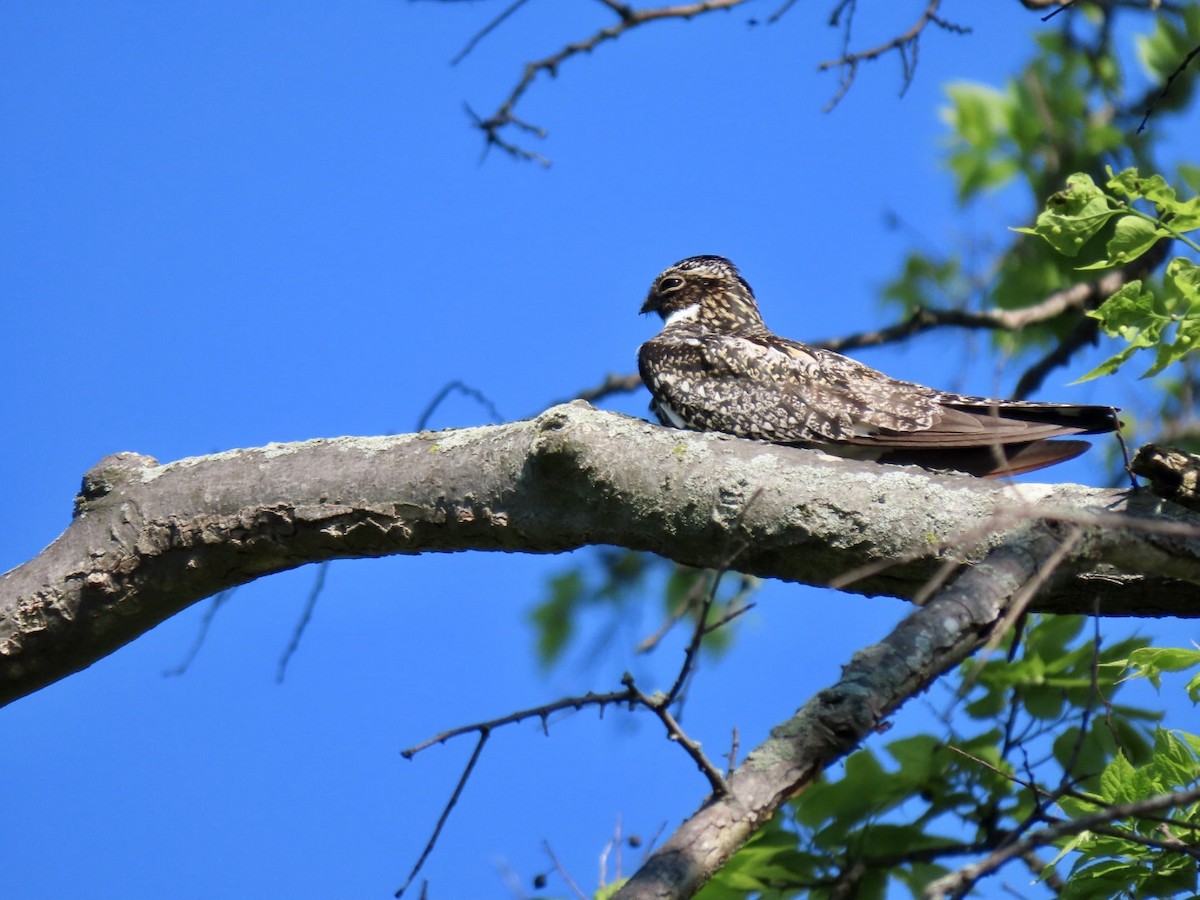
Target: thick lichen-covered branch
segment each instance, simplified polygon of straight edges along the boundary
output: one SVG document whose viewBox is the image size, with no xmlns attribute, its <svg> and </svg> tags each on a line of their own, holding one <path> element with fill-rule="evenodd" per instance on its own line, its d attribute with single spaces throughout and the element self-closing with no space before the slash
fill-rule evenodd
<svg viewBox="0 0 1200 900">
<path fill-rule="evenodd" d="M 1034 608 L 1122 615 L 1200 615 L 1200 539 L 1193 514 L 1155 497 L 1069 485 L 1014 485 L 834 459 L 820 453 L 666 429 L 576 403 L 554 408 L 531 420 L 504 425 L 376 438 L 339 438 L 238 450 L 164 464 L 130 452 L 108 457 L 87 473 L 71 526 L 37 557 L 0 577 L 0 697 L 6 702 L 87 666 L 197 600 L 273 572 L 330 559 L 470 550 L 556 553 L 598 543 L 650 551 L 693 566 L 716 566 L 736 543 L 740 571 L 819 586 L 839 579 L 848 591 L 911 598 L 939 567 L 979 560 L 1012 529 L 1033 518 L 1080 523 L 1086 534 L 1054 590 L 1042 593 Z"/>
</svg>

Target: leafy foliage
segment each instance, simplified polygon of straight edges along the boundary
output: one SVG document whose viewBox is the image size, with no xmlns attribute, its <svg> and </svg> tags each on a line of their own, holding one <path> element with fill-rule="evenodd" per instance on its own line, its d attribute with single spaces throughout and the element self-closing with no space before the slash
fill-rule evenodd
<svg viewBox="0 0 1200 900">
<path fill-rule="evenodd" d="M 1188 234 L 1200 230 L 1200 195 L 1181 201 L 1173 188 L 1159 175 L 1143 177 L 1134 168 L 1110 176 L 1102 190 L 1086 173 L 1075 173 L 1067 179 L 1067 188 L 1051 196 L 1033 228 L 1015 229 L 1041 237 L 1063 256 L 1075 257 L 1099 235 L 1105 235 L 1104 248 L 1098 260 L 1080 268 L 1087 271 L 1125 265 L 1148 253 L 1160 239 L 1176 239 L 1199 253 L 1200 247 Z M 1200 268 L 1189 258 L 1176 257 L 1167 264 L 1159 291 L 1151 291 L 1139 278 L 1128 282 L 1089 315 L 1099 321 L 1106 335 L 1123 338 L 1129 345 L 1086 374 L 1081 381 L 1114 373 L 1139 350 L 1147 349 L 1155 352 L 1155 361 L 1142 377 L 1155 375 L 1191 352 L 1200 336 Z M 1138 207 L 1139 200 L 1150 207 L 1150 212 Z"/>
<path fill-rule="evenodd" d="M 1080 282 L 1079 271 L 1123 264 L 1136 256 L 1139 243 L 1152 239 L 1153 225 L 1133 210 L 1103 209 L 1104 197 L 1073 189 L 1074 177 L 1103 181 L 1106 171 L 1157 171 L 1152 132 L 1137 128 L 1150 97 L 1131 97 L 1130 84 L 1138 74 L 1127 71 L 1126 56 L 1113 46 L 1116 12 L 1066 17 L 1062 28 L 1037 33 L 1038 53 L 1002 87 L 966 82 L 949 84 L 943 118 L 949 129 L 945 158 L 959 201 L 966 206 L 999 191 L 1032 209 L 1054 194 L 1034 232 L 1045 240 L 1018 239 L 1008 247 L 981 257 L 977 246 L 969 247 L 969 256 L 984 259 L 977 272 L 959 272 L 956 263 L 964 248 L 953 247 L 943 255 L 914 250 L 900 275 L 884 289 L 884 299 L 902 302 L 907 312 L 917 307 L 993 307 L 1006 310 L 1026 309 L 1052 293 Z M 1134 38 L 1143 73 L 1161 85 L 1200 40 L 1200 6 L 1189 4 L 1175 14 L 1154 17 L 1150 32 Z M 1012 332 L 997 331 L 993 338 L 1003 352 L 1017 355 L 1061 340 L 1074 325 L 1072 317 L 1066 315 Z M 1166 97 L 1153 96 L 1156 119 L 1185 108 L 1193 90 L 1194 74 L 1178 72 Z M 1196 190 L 1199 179 L 1193 167 L 1179 165 L 1179 180 Z M 1175 222 L 1174 231 L 1185 232 L 1194 227 Z M 1052 220 L 1056 215 L 1069 219 L 1069 227 Z M 1105 253 L 1114 238 L 1112 259 Z M 1132 208 L 1132 196 L 1120 198 Z"/>
<path fill-rule="evenodd" d="M 863 748 L 847 758 L 840 774 L 810 788 L 792 803 L 790 820 L 766 826 L 699 895 L 706 900 L 723 900 L 756 892 L 765 897 L 885 897 L 892 881 L 918 895 L 958 859 L 984 857 L 1034 829 L 1066 823 L 1120 805 L 1200 784 L 1200 737 L 1157 727 L 1158 712 L 1114 702 L 1131 677 L 1159 678 L 1162 673 L 1200 667 L 1200 651 L 1155 649 L 1136 637 L 1103 648 L 1084 634 L 1082 617 L 1040 617 L 1030 627 L 1018 660 L 996 656 L 982 665 L 967 661 L 951 686 L 952 712 L 943 735 L 917 734 L 889 741 L 881 749 Z M 1053 842 L 1060 852 L 1053 860 L 1021 855 L 1009 864 L 1033 866 L 1030 876 L 1057 883 L 1065 896 L 1167 896 L 1195 888 L 1196 861 L 1181 853 L 1164 862 L 1161 848 L 1146 843 L 1161 838 L 1163 824 L 1160 816 L 1118 818 L 1108 827 L 1069 832 Z M 1192 843 L 1200 829 L 1200 802 L 1172 812 L 1171 827 Z M 1056 869 L 1067 868 L 1065 883 Z"/>
</svg>

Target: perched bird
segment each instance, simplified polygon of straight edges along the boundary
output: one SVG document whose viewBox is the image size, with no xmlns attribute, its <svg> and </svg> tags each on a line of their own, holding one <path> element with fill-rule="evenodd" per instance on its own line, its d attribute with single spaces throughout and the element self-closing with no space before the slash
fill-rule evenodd
<svg viewBox="0 0 1200 900">
<path fill-rule="evenodd" d="M 843 355 L 779 337 L 764 325 L 751 287 L 731 262 L 719 256 L 696 256 L 670 266 L 655 279 L 641 313 L 657 312 L 665 322 L 659 334 L 638 349 L 639 373 L 653 396 L 651 407 L 662 424 L 783 444 L 815 447 L 842 456 L 960 471 L 978 476 L 999 476 L 1031 471 L 1076 457 L 1091 446 L 1083 440 L 1055 441 L 1048 438 L 1115 431 L 1120 426 L 1114 407 L 1013 401 L 959 395 L 892 378 Z"/>
</svg>

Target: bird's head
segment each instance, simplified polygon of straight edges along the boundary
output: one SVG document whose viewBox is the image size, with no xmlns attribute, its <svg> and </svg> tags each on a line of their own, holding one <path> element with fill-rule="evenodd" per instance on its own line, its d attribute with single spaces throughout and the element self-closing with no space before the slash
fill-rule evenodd
<svg viewBox="0 0 1200 900">
<path fill-rule="evenodd" d="M 709 255 L 692 257 L 673 264 L 657 276 L 641 309 L 641 314 L 657 312 L 668 326 L 674 322 L 691 320 L 714 330 L 725 332 L 764 327 L 752 290 L 732 262 L 722 257 Z"/>
</svg>

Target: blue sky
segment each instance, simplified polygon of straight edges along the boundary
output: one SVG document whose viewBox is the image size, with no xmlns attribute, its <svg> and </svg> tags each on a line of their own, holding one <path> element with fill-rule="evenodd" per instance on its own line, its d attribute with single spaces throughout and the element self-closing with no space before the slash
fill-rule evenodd
<svg viewBox="0 0 1200 900">
<path fill-rule="evenodd" d="M 658 325 L 635 314 L 655 273 L 682 256 L 717 252 L 738 261 L 777 331 L 798 338 L 823 338 L 881 324 L 878 289 L 895 271 L 911 239 L 957 246 L 969 229 L 988 228 L 997 244 L 1032 213 L 1004 195 L 962 212 L 939 160 L 944 83 L 955 77 L 999 83 L 1028 52 L 1038 21 L 1014 4 L 945 10 L 976 27 L 970 36 L 927 35 L 916 80 L 903 98 L 897 60 L 868 65 L 836 112 L 822 113 L 837 81 L 814 70 L 840 46 L 820 4 L 799 4 L 777 26 L 748 27 L 745 13 L 653 26 L 563 65 L 557 80 L 536 83 L 518 112 L 551 132 L 537 148 L 555 161 L 550 170 L 482 152 L 462 104 L 490 113 L 528 60 L 608 23 L 600 4 L 531 3 L 455 68 L 447 63 L 500 4 L 9 2 L 0 7 L 0 297 L 0 413 L 9 434 L 0 453 L 9 482 L 0 499 L 0 570 L 32 557 L 66 526 L 81 474 L 107 453 L 133 449 L 166 460 L 273 441 L 410 431 L 433 394 L 454 378 L 484 390 L 506 418 L 521 418 L 633 365 L 636 348 Z M 467 740 L 402 761 L 399 750 L 445 728 L 588 690 L 613 689 L 628 668 L 649 688 L 667 687 L 680 658 L 678 641 L 643 659 L 626 649 L 657 627 L 655 596 L 608 656 L 540 673 L 526 616 L 570 559 L 461 555 L 336 563 L 284 685 L 273 678 L 315 575 L 305 568 L 245 587 L 219 612 L 205 646 L 185 677 L 162 677 L 187 654 L 208 604 L 194 606 L 115 655 L 0 712 L 0 759 L 6 778 L 7 897 L 389 897 L 415 861 L 472 747 Z M 599 855 L 616 826 L 648 837 L 691 812 L 705 793 L 704 782 L 652 720 L 613 711 L 555 722 L 548 740 L 532 724 L 496 733 L 425 871 L 436 897 L 511 896 L 504 871 L 524 885 L 549 866 L 543 840 L 585 890 L 596 887 Z M 742 627 L 733 654 L 700 672 L 684 722 L 716 754 L 737 726 L 746 750 L 907 611 L 903 604 L 771 585 Z M 942 334 L 860 358 L 900 376 L 982 392 L 1010 388 L 1016 375 L 975 364 L 961 335 Z M 1046 397 L 1123 403 L 1129 386 L 1113 382 L 1064 389 L 1086 365 L 1049 383 Z M 431 427 L 482 424 L 488 413 L 468 398 L 450 397 Z M 1056 470 L 1053 477 L 1099 483 L 1105 477 L 1095 459 Z M 907 13 L 858 25 L 863 43 L 907 24 Z M 642 416 L 642 393 L 606 405 Z M 905 229 L 885 227 L 889 211 L 901 213 Z"/>
</svg>

